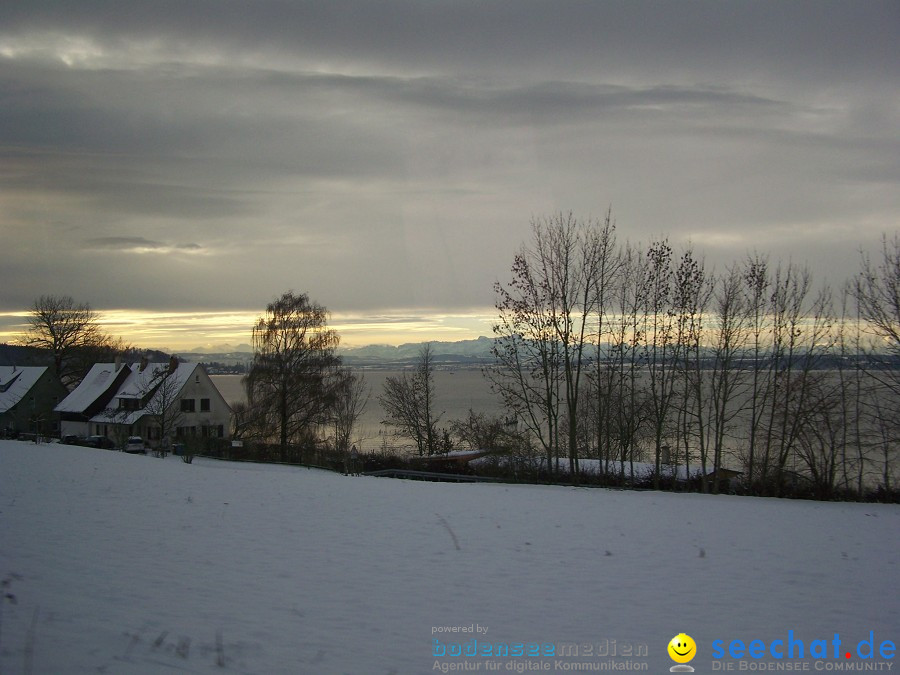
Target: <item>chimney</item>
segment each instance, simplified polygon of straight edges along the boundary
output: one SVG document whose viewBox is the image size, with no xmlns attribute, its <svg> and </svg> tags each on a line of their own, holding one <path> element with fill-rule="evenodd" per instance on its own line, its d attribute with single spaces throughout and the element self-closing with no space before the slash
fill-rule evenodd
<svg viewBox="0 0 900 675">
<path fill-rule="evenodd" d="M 114 362 L 115 370 L 115 372 L 117 372 L 121 369 L 122 365 L 122 359 L 121 355 L 116 355 Z"/>
<path fill-rule="evenodd" d="M 177 356 L 174 355 L 170 357 L 169 366 L 169 373 L 174 372 L 177 368 L 179 364 L 179 361 Z"/>
<path fill-rule="evenodd" d="M 146 368 L 148 366 L 149 362 L 146 356 L 142 356 L 141 359 L 139 367 L 139 372 L 143 372 Z"/>
</svg>

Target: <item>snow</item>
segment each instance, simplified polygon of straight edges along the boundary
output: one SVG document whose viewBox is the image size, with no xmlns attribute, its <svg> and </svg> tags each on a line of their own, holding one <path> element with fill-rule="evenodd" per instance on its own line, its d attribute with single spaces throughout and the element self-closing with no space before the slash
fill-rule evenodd
<svg viewBox="0 0 900 675">
<path fill-rule="evenodd" d="M 140 363 L 132 364 L 130 368 L 131 372 L 121 386 L 115 398 L 134 398 L 141 399 L 158 384 L 159 377 L 168 374 L 174 383 L 171 388 L 175 392 L 179 392 L 190 379 L 199 364 L 187 362 L 181 362 L 175 370 L 169 373 L 169 363 L 149 363 L 142 371 Z"/>
<path fill-rule="evenodd" d="M 0 366 L 0 413 L 8 411 L 21 401 L 46 371 L 47 367 L 30 367 Z"/>
<path fill-rule="evenodd" d="M 124 415 L 121 409 L 117 407 L 119 399 L 142 399 L 158 385 L 159 378 L 166 373 L 173 383 L 167 395 L 173 397 L 178 395 L 200 366 L 196 363 L 182 362 L 174 371 L 169 373 L 169 363 L 149 363 L 142 370 L 140 361 L 128 366 L 128 373 L 111 398 L 111 407 L 99 412 L 90 419 L 92 423 L 111 423 L 125 425 L 133 425 L 145 415 L 148 408 L 157 409 L 159 405 L 150 400 L 144 407 Z M 112 384 L 112 379 L 120 367 L 112 363 L 94 365 L 82 382 L 56 408 L 56 412 L 83 412 L 105 393 Z M 153 395 L 157 400 L 162 394 L 158 389 Z"/>
<path fill-rule="evenodd" d="M 698 644 L 697 672 L 710 672 L 712 640 L 787 640 L 790 631 L 807 643 L 838 634 L 847 648 L 869 638 L 899 642 L 900 508 L 894 505 L 835 503 L 547 486 L 430 483 L 343 475 L 300 468 L 195 459 L 193 464 L 75 446 L 1 441 L 0 446 L 0 574 L 7 596 L 0 605 L 0 671 L 45 673 L 429 673 L 467 664 L 483 673 L 496 662 L 500 672 L 564 672 L 573 664 L 608 662 L 610 658 L 503 658 L 434 656 L 435 646 L 529 643 L 594 645 L 598 654 L 616 649 L 616 662 L 636 661 L 657 673 L 668 671 L 667 642 L 682 631 Z M 647 656 L 630 660 L 621 654 L 627 646 L 647 647 Z"/>
<path fill-rule="evenodd" d="M 115 364 L 109 363 L 98 363 L 93 365 L 81 382 L 55 409 L 56 412 L 77 413 L 82 413 L 102 395 L 108 390 L 115 375 L 117 368 Z"/>
</svg>

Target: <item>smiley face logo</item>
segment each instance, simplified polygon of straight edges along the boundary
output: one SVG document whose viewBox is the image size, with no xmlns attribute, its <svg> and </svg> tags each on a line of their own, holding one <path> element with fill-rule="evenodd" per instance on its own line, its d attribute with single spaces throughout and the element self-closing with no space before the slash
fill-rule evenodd
<svg viewBox="0 0 900 675">
<path fill-rule="evenodd" d="M 690 636 L 683 633 L 680 633 L 672 638 L 668 645 L 668 653 L 671 659 L 677 663 L 684 664 L 692 660 L 696 654 L 696 643 Z"/>
</svg>

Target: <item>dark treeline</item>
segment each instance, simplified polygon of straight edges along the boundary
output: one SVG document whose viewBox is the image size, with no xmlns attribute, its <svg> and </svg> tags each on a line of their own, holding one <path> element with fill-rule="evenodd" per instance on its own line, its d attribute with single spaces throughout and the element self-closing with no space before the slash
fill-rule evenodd
<svg viewBox="0 0 900 675">
<path fill-rule="evenodd" d="M 885 239 L 879 261 L 862 256 L 859 274 L 837 289 L 815 283 L 807 267 L 756 254 L 714 271 L 690 247 L 677 252 L 664 238 L 644 246 L 617 242 L 613 218 L 584 222 L 562 214 L 533 222 L 533 239 L 515 255 L 509 282 L 496 284 L 495 364 L 487 370 L 488 377 L 551 474 L 570 471 L 577 481 L 585 459 L 599 460 L 601 474 L 626 479 L 636 462 L 651 463 L 656 488 L 668 466 L 715 476 L 727 469 L 740 471 L 740 491 L 776 496 L 800 490 L 820 498 L 861 495 L 867 490 L 892 491 L 900 420 L 900 337 L 900 238 Z M 701 489 L 720 490 L 722 480 L 700 481 Z"/>
</svg>

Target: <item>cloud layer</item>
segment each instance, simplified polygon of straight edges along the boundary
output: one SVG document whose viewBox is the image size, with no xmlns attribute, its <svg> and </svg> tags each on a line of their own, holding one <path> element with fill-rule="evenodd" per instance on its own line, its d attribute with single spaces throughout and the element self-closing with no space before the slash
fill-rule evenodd
<svg viewBox="0 0 900 675">
<path fill-rule="evenodd" d="M 611 203 L 622 237 L 635 241 L 666 233 L 676 243 L 691 241 L 714 263 L 723 264 L 756 250 L 805 261 L 838 284 L 853 271 L 858 251 L 896 229 L 900 212 L 900 6 L 895 2 L 814 2 L 679 3 L 433 2 L 388 0 L 384 2 L 5 3 L 0 9 L 0 217 L 6 253 L 0 309 L 22 309 L 41 293 L 66 292 L 99 308 L 175 310 L 258 308 L 288 288 L 303 290 L 330 309 L 375 314 L 391 309 L 459 311 L 491 305 L 493 280 L 505 277 L 514 250 L 529 236 L 530 218 L 569 209 L 582 217 L 601 215 Z"/>
</svg>

